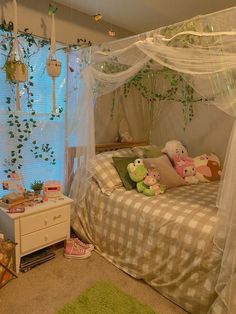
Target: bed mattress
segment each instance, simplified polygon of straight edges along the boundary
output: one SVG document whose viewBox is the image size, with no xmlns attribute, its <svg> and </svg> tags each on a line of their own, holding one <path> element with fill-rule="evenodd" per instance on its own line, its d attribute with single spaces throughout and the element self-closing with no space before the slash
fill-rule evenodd
<svg viewBox="0 0 236 314">
<path fill-rule="evenodd" d="M 165 194 L 154 197 L 147 197 L 134 191 L 126 191 L 122 188 L 117 189 L 109 196 L 102 193 L 95 182 L 92 182 L 88 190 L 85 200 L 80 204 L 76 204 L 77 208 L 76 213 L 72 217 L 72 227 L 82 239 L 93 243 L 100 254 L 119 268 L 136 278 L 143 280 L 167 297 L 191 313 L 206 313 L 216 297 L 214 289 L 221 258 L 221 254 L 213 243 L 213 234 L 217 219 L 217 209 L 215 205 L 218 187 L 217 182 L 180 187 L 168 190 Z"/>
</svg>

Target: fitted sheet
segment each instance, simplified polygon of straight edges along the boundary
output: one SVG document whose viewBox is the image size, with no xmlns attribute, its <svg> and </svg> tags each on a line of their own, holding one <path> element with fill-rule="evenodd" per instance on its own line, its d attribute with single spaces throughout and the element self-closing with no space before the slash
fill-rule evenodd
<svg viewBox="0 0 236 314">
<path fill-rule="evenodd" d="M 164 295 L 191 313 L 205 313 L 216 297 L 215 288 L 221 257 L 221 253 L 215 246 L 213 242 L 213 234 L 217 219 L 217 209 L 215 205 L 218 188 L 218 182 L 206 183 L 180 187 L 168 190 L 165 194 L 154 197 L 147 197 L 135 191 L 126 191 L 122 188 L 118 188 L 109 196 L 102 193 L 96 182 L 92 182 L 87 192 L 85 200 L 80 204 L 75 204 L 78 210 L 72 216 L 72 227 L 82 239 L 93 243 L 100 254 L 115 265 L 135 278 L 142 279 Z"/>
</svg>

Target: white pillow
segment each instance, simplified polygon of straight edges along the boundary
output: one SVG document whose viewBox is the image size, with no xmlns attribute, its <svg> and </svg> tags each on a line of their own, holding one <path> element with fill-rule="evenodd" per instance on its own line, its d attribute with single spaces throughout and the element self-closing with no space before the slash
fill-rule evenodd
<svg viewBox="0 0 236 314">
<path fill-rule="evenodd" d="M 132 156 L 134 155 L 131 149 L 130 148 L 126 148 L 124 149 L 118 149 L 120 150 L 106 152 L 96 155 L 95 164 L 95 171 L 94 178 L 97 182 L 102 192 L 108 195 L 112 193 L 115 188 L 124 186 L 117 171 L 115 167 L 114 166 L 112 158 L 114 156 L 119 157 Z"/>
</svg>

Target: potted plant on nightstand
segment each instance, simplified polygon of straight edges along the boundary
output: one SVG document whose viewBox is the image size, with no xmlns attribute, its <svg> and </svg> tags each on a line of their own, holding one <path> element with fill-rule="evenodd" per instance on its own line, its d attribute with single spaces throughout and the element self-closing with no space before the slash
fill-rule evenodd
<svg viewBox="0 0 236 314">
<path fill-rule="evenodd" d="M 39 180 L 35 180 L 31 185 L 31 189 L 34 191 L 35 195 L 36 196 L 40 195 L 41 192 L 43 187 L 43 182 Z"/>
</svg>

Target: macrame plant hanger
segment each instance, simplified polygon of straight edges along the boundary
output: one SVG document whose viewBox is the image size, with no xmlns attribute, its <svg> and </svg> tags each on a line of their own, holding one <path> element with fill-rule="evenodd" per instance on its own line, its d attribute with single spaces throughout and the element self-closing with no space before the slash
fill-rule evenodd
<svg viewBox="0 0 236 314">
<path fill-rule="evenodd" d="M 60 76 L 61 72 L 61 63 L 56 57 L 56 48 L 55 29 L 55 13 L 57 9 L 53 8 L 50 5 L 49 10 L 49 16 L 51 16 L 51 44 L 49 56 L 47 62 L 47 69 L 48 75 L 52 77 L 53 87 L 53 94 L 52 98 L 53 106 L 53 113 L 56 113 L 56 108 L 57 110 L 56 103 L 56 86 L 55 81 L 56 77 Z"/>
<path fill-rule="evenodd" d="M 14 27 L 13 32 L 13 40 L 11 49 L 9 53 L 9 56 L 6 62 L 5 67 L 6 72 L 7 80 L 16 83 L 16 111 L 20 111 L 20 83 L 22 83 L 28 80 L 28 68 L 26 64 L 24 62 L 23 56 L 20 48 L 20 44 L 17 36 L 18 30 L 17 8 L 17 4 L 16 0 L 13 0 Z"/>
</svg>

